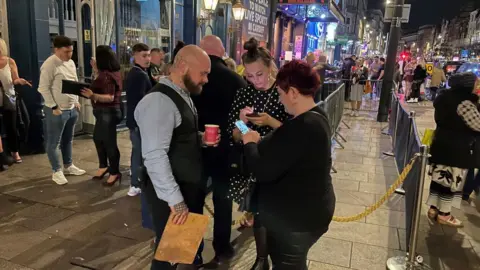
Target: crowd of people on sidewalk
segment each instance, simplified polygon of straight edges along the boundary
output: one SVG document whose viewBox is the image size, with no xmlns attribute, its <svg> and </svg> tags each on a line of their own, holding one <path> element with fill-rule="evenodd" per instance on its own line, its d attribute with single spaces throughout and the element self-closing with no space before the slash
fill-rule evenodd
<svg viewBox="0 0 480 270">
<path fill-rule="evenodd" d="M 85 98 L 91 102 L 96 123 L 92 135 L 98 158 L 98 168 L 91 179 L 109 187 L 121 182 L 120 153 L 117 142 L 117 126 L 125 117 L 131 141 L 131 175 L 128 196 L 141 196 L 143 226 L 156 233 L 151 245 L 155 251 L 170 218 L 177 225 L 184 225 L 190 213 L 202 214 L 208 189 L 213 192 L 214 217 L 213 242 L 215 259 L 205 264 L 202 258 L 203 242 L 199 246 L 195 260 L 190 265 L 181 265 L 178 269 L 217 269 L 235 256 L 235 250 L 230 241 L 233 203 L 238 203 L 240 211 L 246 213 L 241 226 L 253 228 L 257 255 L 251 270 L 270 270 L 270 257 L 274 270 L 305 270 L 308 251 L 328 229 L 335 209 L 335 197 L 330 172 L 332 164 L 331 151 L 331 132 L 326 114 L 315 104 L 316 94 L 324 82 L 327 70 L 336 70 L 322 54 L 316 61 L 312 53 L 305 61 L 293 60 L 278 69 L 269 51 L 253 37 L 245 43 L 240 66 L 225 56 L 225 49 L 220 38 L 212 35 L 203 38 L 198 46 L 178 42 L 171 54 L 165 54 L 162 50 L 139 43 L 132 47 L 133 64 L 124 79 L 115 53 L 110 46 L 98 46 L 90 63 L 93 71 L 93 82 L 78 95 L 64 93 L 65 81 L 78 82 L 77 70 L 72 59 L 73 43 L 68 37 L 56 36 L 53 42 L 54 52 L 41 66 L 38 90 L 44 101 L 46 151 L 52 170 L 52 180 L 59 185 L 68 184 L 67 175 L 83 175 L 87 172 L 73 164 L 73 135 L 81 107 L 78 99 Z M 463 223 L 451 214 L 452 207 L 459 207 L 461 199 L 470 202 L 473 191 L 480 195 L 480 175 L 475 176 L 475 169 L 480 168 L 480 148 L 476 142 L 480 131 L 480 116 L 477 90 L 479 82 L 473 73 L 463 73 L 452 76 L 449 81 L 450 88 L 437 95 L 437 91 L 447 78 L 436 64 L 431 75 L 430 90 L 434 101 L 436 129 L 432 144 L 429 175 L 431 179 L 428 217 L 444 225 L 460 227 Z M 21 136 L 17 125 L 21 116 L 21 92 L 15 85 L 32 87 L 31 83 L 20 77 L 15 61 L 9 57 L 5 43 L 0 38 L 0 127 L 5 127 L 8 147 L 4 149 L 0 139 L 0 171 L 23 161 L 18 152 Z M 353 56 L 344 59 L 341 73 L 346 85 L 345 100 L 351 103 L 351 116 L 358 116 L 364 94 L 379 94 L 384 76 L 385 58 L 376 57 L 370 60 Z M 417 102 L 427 75 L 424 64 L 413 60 L 397 62 L 394 79 L 408 98 L 408 102 Z M 173 269 L 177 265 L 153 259 L 151 269 Z M 128 107 L 124 110 L 120 100 L 125 89 Z"/>
<path fill-rule="evenodd" d="M 90 63 L 93 71 L 92 83 L 77 95 L 65 93 L 65 81 L 78 82 L 76 68 L 72 59 L 73 43 L 68 37 L 58 36 L 53 40 L 54 53 L 41 65 L 38 91 L 44 99 L 46 151 L 52 170 L 52 180 L 59 185 L 68 184 L 67 175 L 83 175 L 87 172 L 73 164 L 73 136 L 80 109 L 80 97 L 91 101 L 96 122 L 93 133 L 93 140 L 98 156 L 98 170 L 93 173 L 91 181 L 100 181 L 107 187 L 121 182 L 120 153 L 117 143 L 117 126 L 125 117 L 132 145 L 129 196 L 141 195 L 143 226 L 155 232 L 154 250 L 158 245 L 169 218 L 178 226 L 187 221 L 189 212 L 202 214 L 208 188 L 213 191 L 214 217 L 214 236 L 213 245 L 216 257 L 205 265 L 202 258 L 203 242 L 199 247 L 195 260 L 189 265 L 180 265 L 180 269 L 217 268 L 235 256 L 235 250 L 230 241 L 233 202 L 237 202 L 246 215 L 242 225 L 253 228 L 257 250 L 257 258 L 251 269 L 270 269 L 270 260 L 275 270 L 307 269 L 307 253 L 312 246 L 328 229 L 335 207 L 335 196 L 330 175 L 332 161 L 331 154 L 330 130 L 326 114 L 315 104 L 314 97 L 325 76 L 320 76 L 328 67 L 325 57 L 321 57 L 315 68 L 300 60 L 291 61 L 278 69 L 269 51 L 253 37 L 245 43 L 242 64 L 237 68 L 234 61 L 225 57 L 225 49 L 219 37 L 205 36 L 199 46 L 179 43 L 168 57 L 163 51 L 140 43 L 132 47 L 133 66 L 123 79 L 120 71 L 120 64 L 110 46 L 98 46 Z M 31 83 L 19 77 L 17 67 L 0 41 L 0 72 L 3 124 L 8 134 L 8 154 L 0 147 L 1 163 L 8 166 L 22 161 L 18 153 L 17 133 L 14 125 L 20 94 L 13 85 L 25 85 L 31 87 Z M 175 269 L 171 263 L 153 260 L 150 269 Z M 120 99 L 125 89 L 128 106 L 124 112 Z M 15 107 L 10 112 L 8 105 Z"/>
</svg>

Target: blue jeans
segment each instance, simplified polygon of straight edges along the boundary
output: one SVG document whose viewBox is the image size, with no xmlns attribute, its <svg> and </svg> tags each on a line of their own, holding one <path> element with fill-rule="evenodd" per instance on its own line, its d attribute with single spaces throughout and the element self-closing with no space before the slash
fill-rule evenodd
<svg viewBox="0 0 480 270">
<path fill-rule="evenodd" d="M 142 227 L 154 231 L 154 228 L 150 210 L 149 209 L 148 203 L 146 199 L 146 196 L 143 192 L 141 195 L 141 207 L 142 223 Z"/>
<path fill-rule="evenodd" d="M 75 125 L 78 118 L 78 112 L 76 109 L 68 110 L 63 110 L 61 115 L 55 116 L 51 108 L 46 107 L 44 108 L 46 124 L 46 132 L 47 140 L 46 147 L 47 155 L 51 164 L 53 172 L 56 172 L 62 169 L 58 152 L 59 148 L 60 148 L 63 160 L 64 167 L 72 166 L 72 145 Z"/>
<path fill-rule="evenodd" d="M 138 128 L 134 129 L 130 129 L 130 139 L 132 144 L 131 161 L 131 186 L 138 187 L 139 187 L 139 169 L 141 165 L 142 159 L 141 142 L 140 133 Z"/>
</svg>

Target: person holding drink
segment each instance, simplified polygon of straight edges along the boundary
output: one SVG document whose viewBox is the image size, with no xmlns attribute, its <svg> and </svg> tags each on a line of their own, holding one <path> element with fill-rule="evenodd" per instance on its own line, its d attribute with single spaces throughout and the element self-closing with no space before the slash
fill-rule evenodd
<svg viewBox="0 0 480 270">
<path fill-rule="evenodd" d="M 244 44 L 244 49 L 248 51 L 242 55 L 242 61 L 245 67 L 244 75 L 251 84 L 237 91 L 229 116 L 229 122 L 228 133 L 231 134 L 231 142 L 234 146 L 231 156 L 231 168 L 237 168 L 232 174 L 230 181 L 231 186 L 230 191 L 230 197 L 241 205 L 249 204 L 252 207 L 244 207 L 243 211 L 257 213 L 255 199 L 250 202 L 245 201 L 245 197 L 249 195 L 242 192 L 253 193 L 251 197 L 255 198 L 253 187 L 255 182 L 255 176 L 250 173 L 247 168 L 243 168 L 237 164 L 242 164 L 243 154 L 242 136 L 239 130 L 235 125 L 236 120 L 241 120 L 251 129 L 258 132 L 261 136 L 265 136 L 280 126 L 289 117 L 283 106 L 279 101 L 279 95 L 275 79 L 277 71 L 272 57 L 267 49 L 260 47 L 258 41 L 254 38 L 252 38 Z M 257 253 L 257 258 L 252 269 L 257 270 L 269 269 L 268 255 L 266 235 L 266 231 L 260 222 L 258 215 L 254 215 L 254 222 L 253 222 Z M 244 225 L 251 225 L 252 221 L 248 219 Z"/>
<path fill-rule="evenodd" d="M 227 132 L 228 120 L 228 116 L 237 90 L 247 85 L 243 78 L 227 67 L 227 63 L 221 58 L 225 53 L 225 49 L 220 38 L 216 36 L 210 35 L 203 38 L 200 43 L 200 47 L 208 54 L 211 62 L 211 71 L 208 77 L 208 82 L 204 86 L 201 94 L 192 97 L 199 116 L 199 126 L 201 131 L 205 126 L 205 135 L 207 143 L 216 137 L 220 128 L 221 131 L 222 141 L 218 147 L 211 147 L 203 148 L 202 152 L 205 172 L 204 176 L 212 178 L 211 185 L 214 210 L 213 247 L 215 251 L 215 257 L 206 267 L 215 267 L 234 256 L 234 250 L 230 242 L 231 236 L 232 208 L 232 200 L 227 198 L 229 185 L 229 172 L 228 155 L 230 151 L 229 139 L 229 133 Z"/>
<path fill-rule="evenodd" d="M 158 83 L 138 104 L 135 110 L 134 116 L 140 132 L 143 161 L 143 172 L 140 177 L 142 190 L 146 197 L 151 213 L 156 235 L 155 249 L 157 247 L 170 216 L 175 224 L 180 225 L 185 224 L 189 212 L 202 214 L 205 197 L 205 181 L 202 163 L 202 147 L 219 145 L 220 139 L 219 134 L 213 139 L 210 134 L 207 142 L 203 133 L 199 131 L 197 111 L 189 95 L 198 94 L 202 91 L 202 86 L 207 83 L 211 65 L 208 55 L 201 49 L 194 45 L 188 45 L 180 50 L 171 68 L 171 74 L 167 77 L 161 78 Z M 154 259 L 151 266 L 151 270 L 176 269 L 170 262 L 158 261 Z M 188 269 L 194 269 L 203 262 L 201 255 L 203 245 L 201 244 L 193 264 L 184 266 Z"/>
</svg>

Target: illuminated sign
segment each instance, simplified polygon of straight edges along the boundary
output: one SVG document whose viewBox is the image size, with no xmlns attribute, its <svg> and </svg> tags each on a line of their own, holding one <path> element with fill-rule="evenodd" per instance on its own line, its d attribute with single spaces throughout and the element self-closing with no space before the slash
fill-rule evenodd
<svg viewBox="0 0 480 270">
<path fill-rule="evenodd" d="M 319 3 L 324 4 L 326 0 L 279 0 L 279 3 L 282 4 L 314 4 Z"/>
<path fill-rule="evenodd" d="M 243 22 L 243 39 L 246 40 L 250 37 L 254 37 L 261 41 L 267 41 L 268 35 L 268 22 L 270 14 L 269 0 L 248 0 L 244 2 L 246 10 L 245 16 Z"/>
</svg>

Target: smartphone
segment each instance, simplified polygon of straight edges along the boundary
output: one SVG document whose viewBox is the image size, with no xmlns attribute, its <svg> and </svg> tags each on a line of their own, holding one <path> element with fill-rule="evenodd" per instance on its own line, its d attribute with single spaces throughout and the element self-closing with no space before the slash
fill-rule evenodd
<svg viewBox="0 0 480 270">
<path fill-rule="evenodd" d="M 259 113 L 255 112 L 251 113 L 245 115 L 248 117 L 252 117 L 252 118 L 256 117 L 260 117 Z"/>
<path fill-rule="evenodd" d="M 242 134 L 244 134 L 248 133 L 249 129 L 245 123 L 241 120 L 239 120 L 235 122 L 236 127 L 239 129 Z"/>
</svg>

